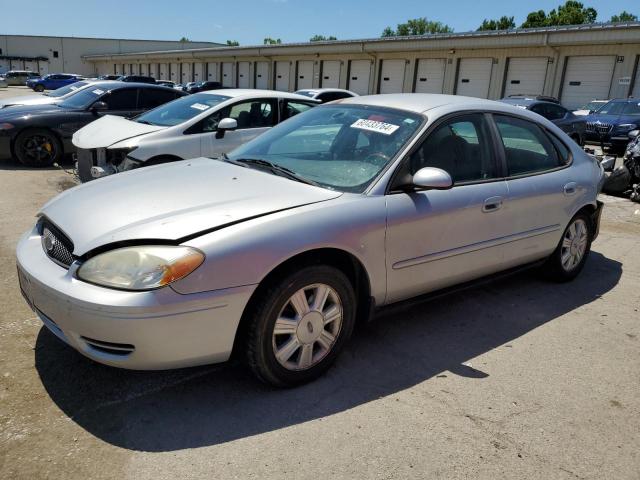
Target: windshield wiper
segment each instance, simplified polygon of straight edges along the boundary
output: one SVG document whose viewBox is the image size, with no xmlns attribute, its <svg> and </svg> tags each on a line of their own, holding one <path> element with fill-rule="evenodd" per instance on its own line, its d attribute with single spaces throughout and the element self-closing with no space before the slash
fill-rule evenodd
<svg viewBox="0 0 640 480">
<path fill-rule="evenodd" d="M 224 161 L 235 164 L 247 167 L 251 165 L 263 167 L 269 170 L 274 174 L 278 174 L 287 178 L 303 183 L 316 186 L 320 186 L 318 183 L 301 176 L 287 168 L 266 160 L 253 158 L 241 159 L 231 159 L 226 156 L 226 154 L 223 154 Z"/>
<path fill-rule="evenodd" d="M 142 120 L 134 120 L 138 123 L 149 125 L 156 125 L 148 121 Z"/>
</svg>

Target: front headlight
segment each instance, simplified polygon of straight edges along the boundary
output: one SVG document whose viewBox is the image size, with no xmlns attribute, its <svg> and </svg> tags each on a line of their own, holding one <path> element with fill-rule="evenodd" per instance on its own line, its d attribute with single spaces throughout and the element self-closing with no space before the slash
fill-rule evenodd
<svg viewBox="0 0 640 480">
<path fill-rule="evenodd" d="M 201 251 L 190 247 L 182 246 L 132 246 L 113 250 L 96 256 L 90 259 L 79 268 L 77 274 L 78 278 L 87 282 L 111 288 L 139 291 L 160 288 L 187 276 L 203 263 L 205 256 Z"/>
<path fill-rule="evenodd" d="M 620 124 L 618 127 L 619 130 L 624 131 L 629 131 L 633 130 L 637 128 L 637 125 L 635 124 Z"/>
</svg>

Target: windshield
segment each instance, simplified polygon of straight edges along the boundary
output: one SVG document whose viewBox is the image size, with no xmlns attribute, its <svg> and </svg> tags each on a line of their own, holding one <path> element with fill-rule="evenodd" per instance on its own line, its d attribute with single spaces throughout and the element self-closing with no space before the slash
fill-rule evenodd
<svg viewBox="0 0 640 480">
<path fill-rule="evenodd" d="M 419 128 L 423 120 L 422 116 L 394 109 L 352 105 L 329 105 L 311 109 L 288 120 L 246 144 L 232 151 L 228 156 L 231 161 L 254 159 L 262 159 L 287 169 L 299 176 L 325 187 L 341 191 L 361 193 L 392 160 Z"/>
<path fill-rule="evenodd" d="M 584 110 L 591 111 L 595 112 L 596 111 L 607 103 L 607 102 L 596 101 L 592 101 L 580 107 L 578 110 Z"/>
<path fill-rule="evenodd" d="M 184 122 L 200 114 L 225 101 L 230 99 L 230 97 L 221 95 L 213 95 L 205 93 L 197 93 L 192 95 L 186 96 L 160 106 L 135 118 L 137 122 L 161 126 L 174 126 Z"/>
<path fill-rule="evenodd" d="M 97 85 L 92 88 L 86 88 L 78 90 L 70 95 L 62 102 L 58 105 L 63 108 L 77 109 L 81 108 L 85 108 L 89 106 L 94 102 L 102 95 L 107 92 L 107 89 L 101 88 Z"/>
<path fill-rule="evenodd" d="M 308 97 L 313 98 L 316 92 L 315 91 L 305 90 L 300 90 L 293 93 L 300 95 L 302 95 Z"/>
<path fill-rule="evenodd" d="M 597 112 L 598 114 L 611 115 L 640 115 L 640 103 L 634 102 L 609 102 L 600 108 Z"/>
<path fill-rule="evenodd" d="M 89 82 L 85 81 L 80 81 L 69 85 L 61 87 L 45 94 L 50 97 L 55 97 L 55 98 L 63 96 L 73 92 L 89 84 Z"/>
</svg>

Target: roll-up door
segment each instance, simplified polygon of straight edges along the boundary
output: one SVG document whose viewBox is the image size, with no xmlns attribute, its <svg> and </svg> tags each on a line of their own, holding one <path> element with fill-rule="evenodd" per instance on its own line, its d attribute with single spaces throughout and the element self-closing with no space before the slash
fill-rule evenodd
<svg viewBox="0 0 640 480">
<path fill-rule="evenodd" d="M 181 68 L 181 78 L 182 83 L 192 82 L 193 80 L 192 64 L 190 63 L 182 63 Z"/>
<path fill-rule="evenodd" d="M 368 60 L 351 60 L 349 67 L 349 74 L 347 82 L 347 89 L 361 95 L 367 95 L 369 92 L 369 88 L 372 62 Z"/>
<path fill-rule="evenodd" d="M 543 57 L 515 58 L 509 58 L 506 82 L 504 89 L 504 96 L 520 94 L 539 95 L 543 94 L 548 65 L 548 57 Z"/>
<path fill-rule="evenodd" d="M 210 81 L 219 81 L 219 66 L 218 62 L 208 62 L 207 65 L 207 80 Z"/>
<path fill-rule="evenodd" d="M 388 93 L 399 93 L 403 92 L 406 64 L 406 60 L 402 59 L 395 59 L 393 60 L 382 60 L 379 85 L 379 93 L 383 94 Z"/>
<path fill-rule="evenodd" d="M 269 63 L 264 61 L 260 61 L 255 63 L 255 88 L 262 89 L 268 89 L 269 81 L 268 74 L 269 76 Z"/>
<path fill-rule="evenodd" d="M 250 62 L 238 62 L 238 73 L 237 84 L 238 88 L 250 88 Z"/>
<path fill-rule="evenodd" d="M 38 68 L 37 67 L 37 62 L 35 61 L 26 61 L 25 60 L 24 65 L 25 70 L 35 72 L 37 72 Z"/>
<path fill-rule="evenodd" d="M 443 93 L 444 78 L 445 72 L 445 59 L 419 59 L 417 65 L 414 91 L 417 93 L 427 93 L 438 94 Z"/>
<path fill-rule="evenodd" d="M 562 88 L 561 101 L 564 106 L 569 109 L 576 109 L 594 99 L 609 99 L 611 83 L 616 60 L 616 56 L 576 56 L 568 58 Z"/>
<path fill-rule="evenodd" d="M 202 62 L 198 62 L 193 65 L 193 70 L 194 82 L 198 82 L 206 80 L 203 73 L 204 69 L 203 67 L 204 67 Z"/>
<path fill-rule="evenodd" d="M 165 63 L 160 63 L 159 66 L 159 75 L 160 79 L 165 80 L 170 80 L 169 68 L 169 64 Z"/>
<path fill-rule="evenodd" d="M 289 91 L 290 64 L 288 61 L 276 61 L 275 64 L 275 89 L 279 91 Z"/>
<path fill-rule="evenodd" d="M 148 76 L 149 76 L 149 64 L 145 64 L 140 64 L 140 71 L 141 75 Z"/>
<path fill-rule="evenodd" d="M 160 78 L 158 70 L 158 64 L 154 63 L 150 63 L 152 64 L 149 64 L 149 75 L 154 78 L 156 79 Z"/>
<path fill-rule="evenodd" d="M 490 85 L 493 60 L 490 58 L 462 58 L 459 63 L 458 78 L 456 88 L 456 94 L 473 97 L 488 98 Z"/>
<path fill-rule="evenodd" d="M 171 63 L 170 66 L 170 80 L 175 82 L 176 83 L 181 83 L 180 76 L 180 64 L 176 63 Z"/>
<path fill-rule="evenodd" d="M 320 81 L 320 87 L 325 88 L 340 88 L 341 61 L 322 61 L 322 73 Z"/>
<path fill-rule="evenodd" d="M 313 79 L 314 61 L 298 61 L 297 64 L 296 90 L 305 89 L 309 89 L 313 87 Z"/>
<path fill-rule="evenodd" d="M 222 85 L 226 87 L 234 87 L 233 63 L 231 62 L 222 62 Z"/>
</svg>

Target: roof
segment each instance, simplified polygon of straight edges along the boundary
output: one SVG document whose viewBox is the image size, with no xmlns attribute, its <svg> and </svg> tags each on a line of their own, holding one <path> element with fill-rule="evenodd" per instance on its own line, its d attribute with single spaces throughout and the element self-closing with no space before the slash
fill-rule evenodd
<svg viewBox="0 0 640 480">
<path fill-rule="evenodd" d="M 434 108 L 444 106 L 455 106 L 459 105 L 471 108 L 483 109 L 484 108 L 490 109 L 504 106 L 504 104 L 496 101 L 456 95 L 432 94 L 410 93 L 399 93 L 397 94 L 385 94 L 350 97 L 336 101 L 335 103 L 359 105 L 366 105 L 395 108 L 410 111 L 417 113 L 423 113 Z"/>
<path fill-rule="evenodd" d="M 223 95 L 231 98 L 235 98 L 247 96 L 251 97 L 272 98 L 282 98 L 310 101 L 313 103 L 313 100 L 308 97 L 292 93 L 282 91 L 251 89 L 221 89 L 217 90 L 209 90 L 196 93 L 199 94 Z"/>
<path fill-rule="evenodd" d="M 522 98 L 506 98 L 500 99 L 500 102 L 512 105 L 529 106 L 540 104 L 547 104 L 552 105 L 559 106 L 559 103 L 542 100 L 520 97 Z"/>
</svg>

